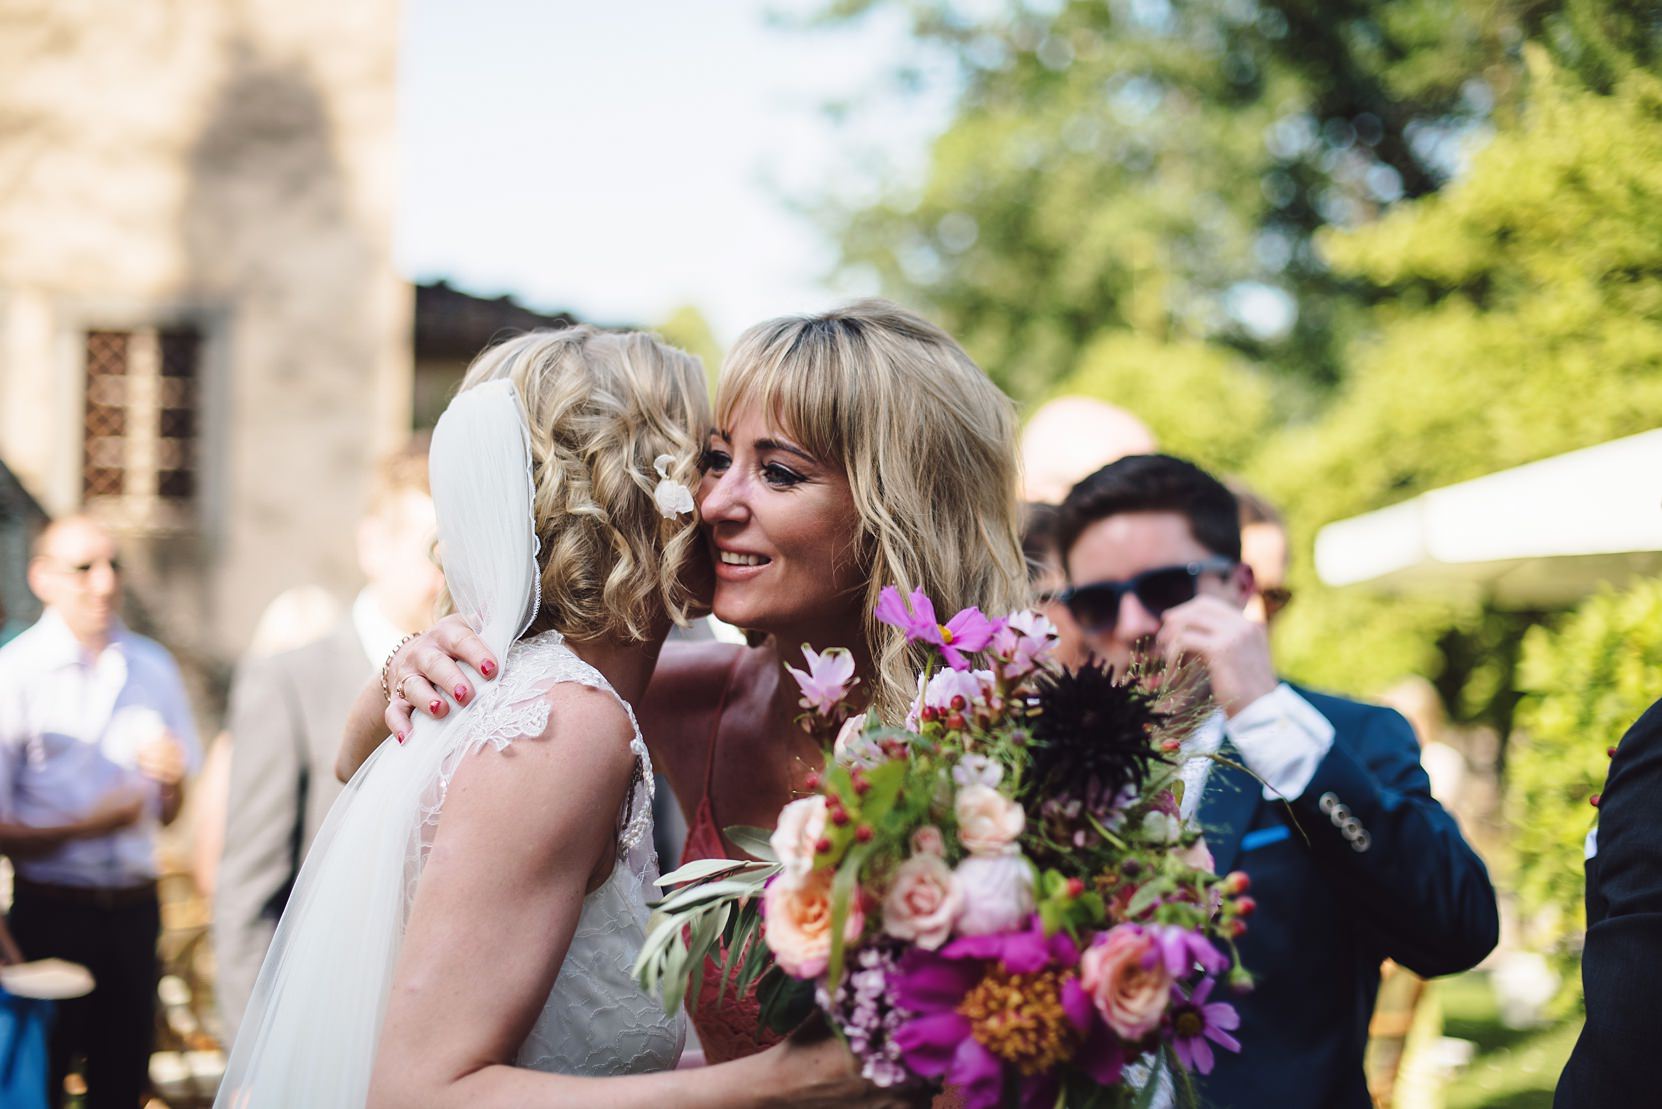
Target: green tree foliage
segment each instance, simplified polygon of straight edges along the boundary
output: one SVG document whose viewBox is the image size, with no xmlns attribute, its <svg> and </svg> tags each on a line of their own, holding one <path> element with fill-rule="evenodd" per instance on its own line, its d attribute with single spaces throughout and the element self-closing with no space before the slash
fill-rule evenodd
<svg viewBox="0 0 1662 1109">
<path fill-rule="evenodd" d="M 1588 800 L 1603 784 L 1609 764 L 1606 752 L 1658 696 L 1657 674 L 1662 673 L 1662 580 L 1651 580 L 1620 594 L 1596 595 L 1556 625 L 1532 628 L 1525 642 L 1520 682 L 1525 694 L 1518 713 L 1519 732 L 1509 768 L 1508 812 L 1517 866 L 1514 889 L 1546 934 L 1535 938 L 1554 949 L 1566 974 L 1575 973 L 1574 939 L 1584 930 L 1582 843 L 1595 814 Z"/>
<path fill-rule="evenodd" d="M 1499 134 L 1473 158 L 1468 175 L 1439 194 L 1402 207 L 1370 227 L 1322 238 L 1337 270 L 1367 283 L 1376 297 L 1373 328 L 1353 343 L 1348 381 L 1319 420 L 1270 441 L 1253 467 L 1255 479 L 1283 501 L 1306 535 L 1324 523 L 1398 501 L 1425 490 L 1662 425 L 1662 82 L 1648 73 L 1630 72 L 1607 97 L 1579 88 L 1541 62 L 1533 102 L 1518 126 Z M 1474 606 L 1408 605 L 1352 597 L 1334 605 L 1327 596 L 1288 617 L 1281 645 L 1291 665 L 1320 681 L 1376 656 L 1401 658 L 1403 636 L 1429 637 L 1444 650 L 1463 635 L 1500 646 L 1522 629 L 1500 630 Z M 1489 684 L 1503 691 L 1508 683 L 1490 673 Z M 1494 656 L 1467 650 L 1481 664 Z"/>
<path fill-rule="evenodd" d="M 1393 3 L 1118 0 L 1075 0 L 1057 5 L 1013 5 L 976 17 L 950 3 L 859 0 L 832 8 L 843 19 L 877 6 L 905 7 L 920 38 L 956 61 L 962 88 L 955 120 L 934 146 L 925 182 L 897 190 L 878 204 L 835 214 L 846 266 L 875 271 L 891 292 L 929 307 L 1016 397 L 1028 400 L 1074 368 L 1078 354 L 1104 329 L 1227 344 L 1296 379 L 1328 382 L 1339 376 L 1335 344 L 1355 310 L 1352 296 L 1309 246 L 1315 229 L 1365 221 L 1394 202 L 1432 192 L 1449 176 L 1454 137 L 1489 115 L 1498 94 L 1515 84 L 1508 45 L 1522 34 L 1512 6 L 1423 0 Z"/>
<path fill-rule="evenodd" d="M 672 312 L 668 318 L 656 325 L 654 329 L 667 342 L 699 358 L 703 364 L 710 389 L 712 398 L 724 353 L 707 320 L 695 305 L 683 305 Z"/>
</svg>

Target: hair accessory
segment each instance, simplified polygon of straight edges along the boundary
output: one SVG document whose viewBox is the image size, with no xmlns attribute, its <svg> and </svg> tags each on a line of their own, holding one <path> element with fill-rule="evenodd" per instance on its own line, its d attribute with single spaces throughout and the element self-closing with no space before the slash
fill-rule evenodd
<svg viewBox="0 0 1662 1109">
<path fill-rule="evenodd" d="M 693 494 L 687 486 L 669 478 L 668 467 L 674 460 L 672 455 L 662 454 L 655 458 L 653 465 L 660 478 L 653 492 L 654 501 L 661 514 L 667 519 L 673 520 L 696 509 Z"/>
</svg>

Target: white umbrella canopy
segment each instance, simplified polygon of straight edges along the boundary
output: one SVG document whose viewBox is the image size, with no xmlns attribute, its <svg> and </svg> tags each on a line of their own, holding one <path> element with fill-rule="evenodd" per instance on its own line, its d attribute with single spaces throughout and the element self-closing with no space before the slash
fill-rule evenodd
<svg viewBox="0 0 1662 1109">
<path fill-rule="evenodd" d="M 1317 534 L 1315 552 L 1317 574 L 1330 586 L 1364 585 L 1393 593 L 1487 598 L 1504 607 L 1556 607 L 1572 603 L 1606 583 L 1619 587 L 1640 576 L 1662 574 L 1662 428 L 1431 491 L 1395 506 L 1330 524 Z"/>
</svg>

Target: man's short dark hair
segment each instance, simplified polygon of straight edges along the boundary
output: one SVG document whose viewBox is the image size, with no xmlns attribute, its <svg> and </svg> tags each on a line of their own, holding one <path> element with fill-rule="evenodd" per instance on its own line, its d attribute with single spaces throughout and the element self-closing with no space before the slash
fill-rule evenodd
<svg viewBox="0 0 1662 1109">
<path fill-rule="evenodd" d="M 1056 543 L 1064 561 L 1083 532 L 1098 521 L 1120 514 L 1170 512 L 1185 517 L 1196 540 L 1214 554 L 1239 561 L 1241 549 L 1237 499 L 1222 482 L 1189 461 L 1164 454 L 1130 455 L 1105 466 L 1076 484 L 1062 503 Z"/>
<path fill-rule="evenodd" d="M 1057 533 L 1060 517 L 1060 507 L 1042 502 L 1026 502 L 1022 509 L 1021 543 L 1030 583 L 1037 580 L 1052 563 L 1059 561 Z"/>
</svg>

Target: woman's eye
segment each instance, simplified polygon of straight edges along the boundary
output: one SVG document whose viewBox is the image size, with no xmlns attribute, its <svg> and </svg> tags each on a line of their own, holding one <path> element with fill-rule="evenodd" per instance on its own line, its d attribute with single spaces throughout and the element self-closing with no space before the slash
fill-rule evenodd
<svg viewBox="0 0 1662 1109">
<path fill-rule="evenodd" d="M 781 487 L 793 486 L 803 480 L 802 476 L 792 471 L 779 463 L 769 463 L 763 467 L 763 475 L 770 484 Z"/>
<path fill-rule="evenodd" d="M 731 461 L 729 456 L 724 452 L 711 449 L 706 449 L 700 457 L 699 467 L 702 472 L 724 472 L 729 466 Z"/>
</svg>

